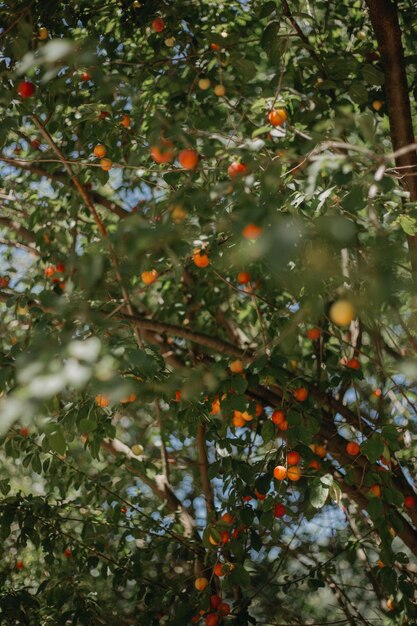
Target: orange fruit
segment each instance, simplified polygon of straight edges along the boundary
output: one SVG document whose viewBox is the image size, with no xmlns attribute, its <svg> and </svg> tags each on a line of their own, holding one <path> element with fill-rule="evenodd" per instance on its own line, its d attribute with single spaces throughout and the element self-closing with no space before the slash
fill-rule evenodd
<svg viewBox="0 0 417 626">
<path fill-rule="evenodd" d="M 300 461 L 301 458 L 299 453 L 296 451 L 292 451 L 288 453 L 287 458 L 287 464 L 291 466 L 293 465 L 297 465 Z"/>
<path fill-rule="evenodd" d="M 204 577 L 197 577 L 195 581 L 195 588 L 199 591 L 204 591 L 207 587 L 209 583 L 208 579 Z"/>
<path fill-rule="evenodd" d="M 239 272 L 237 276 L 237 282 L 240 284 L 246 284 L 250 282 L 251 280 L 251 274 L 248 272 Z"/>
<path fill-rule="evenodd" d="M 360 447 L 358 443 L 354 442 L 349 442 L 346 446 L 346 452 L 351 456 L 356 456 L 360 454 Z"/>
<path fill-rule="evenodd" d="M 381 487 L 377 484 L 375 484 L 371 486 L 369 490 L 373 495 L 377 497 L 381 497 Z"/>
<path fill-rule="evenodd" d="M 193 261 L 196 266 L 200 268 L 204 268 L 206 267 L 210 264 L 210 260 L 207 254 L 206 254 L 199 249 L 198 249 L 194 251 L 193 257 Z"/>
<path fill-rule="evenodd" d="M 259 491 L 255 489 L 255 495 L 258 500 L 262 501 L 266 499 L 266 494 L 263 494 L 259 492 Z"/>
<path fill-rule="evenodd" d="M 106 156 L 107 151 L 105 146 L 101 144 L 97 144 L 94 148 L 93 153 L 94 151 L 94 155 L 98 158 L 102 158 Z"/>
<path fill-rule="evenodd" d="M 112 161 L 108 158 L 102 158 L 100 161 L 100 165 L 102 170 L 104 171 L 108 171 L 111 169 L 112 165 Z"/>
<path fill-rule="evenodd" d="M 359 360 L 356 358 L 352 358 L 346 362 L 346 367 L 350 368 L 351 369 L 360 369 L 361 365 Z"/>
<path fill-rule="evenodd" d="M 247 239 L 253 240 L 258 239 L 262 232 L 262 228 L 254 224 L 249 224 L 243 229 L 242 233 L 243 237 Z"/>
<path fill-rule="evenodd" d="M 108 406 L 110 402 L 108 397 L 100 394 L 95 397 L 95 401 L 98 406 L 103 408 Z"/>
<path fill-rule="evenodd" d="M 195 150 L 191 149 L 185 149 L 180 152 L 178 156 L 178 160 L 180 164 L 184 169 L 191 170 L 195 169 L 197 167 L 199 160 L 199 155 Z"/>
<path fill-rule="evenodd" d="M 381 562 L 383 561 L 379 559 L 377 562 L 378 568 L 382 569 L 385 566 L 383 562 Z"/>
<path fill-rule="evenodd" d="M 223 97 L 225 95 L 226 91 L 226 89 L 224 85 L 220 84 L 214 87 L 214 91 L 215 95 L 219 97 Z"/>
<path fill-rule="evenodd" d="M 280 465 L 279 465 L 274 468 L 274 472 L 273 473 L 276 480 L 280 481 L 284 480 L 287 476 L 287 470 L 284 466 Z"/>
<path fill-rule="evenodd" d="M 127 129 L 129 129 L 131 125 L 131 118 L 128 114 L 124 114 L 122 117 L 121 121 L 118 123 Z"/>
<path fill-rule="evenodd" d="M 323 458 L 326 456 L 327 452 L 326 446 L 325 446 L 321 444 L 312 444 L 314 445 L 310 446 L 314 453 L 321 458 Z"/>
<path fill-rule="evenodd" d="M 380 100 L 375 100 L 372 102 L 372 106 L 374 110 L 378 112 L 383 106 L 384 104 L 384 102 Z"/>
<path fill-rule="evenodd" d="M 215 415 L 221 412 L 221 408 L 220 401 L 218 397 L 216 397 L 216 398 L 212 403 L 211 408 L 212 406 L 210 414 L 213 415 Z"/>
<path fill-rule="evenodd" d="M 251 415 L 246 411 L 242 412 L 235 410 L 234 413 L 234 417 L 240 418 L 244 420 L 246 422 L 251 421 L 253 420 L 253 416 Z"/>
<path fill-rule="evenodd" d="M 320 462 L 316 459 L 312 459 L 309 464 L 309 468 L 310 467 L 315 470 L 319 470 L 321 467 L 321 466 Z"/>
<path fill-rule="evenodd" d="M 221 518 L 224 522 L 230 525 L 235 521 L 235 516 L 227 512 L 223 514 Z"/>
<path fill-rule="evenodd" d="M 308 397 L 309 395 L 308 390 L 304 387 L 300 387 L 295 390 L 293 396 L 294 394 L 295 399 L 300 402 L 304 402 Z"/>
<path fill-rule="evenodd" d="M 47 39 L 48 39 L 48 34 L 49 36 L 48 29 L 45 27 L 40 27 L 38 31 L 38 36 L 39 40 L 43 41 Z"/>
<path fill-rule="evenodd" d="M 211 49 L 215 51 L 217 51 L 221 49 L 221 48 L 218 44 L 214 43 L 211 43 L 210 46 Z"/>
<path fill-rule="evenodd" d="M 160 145 L 152 146 L 151 149 L 151 157 L 156 163 L 160 164 L 165 163 L 169 163 L 173 161 L 174 157 L 173 143 L 169 140 L 161 139 Z"/>
<path fill-rule="evenodd" d="M 246 421 L 239 415 L 234 415 L 232 421 L 233 425 L 238 428 L 244 427 L 246 425 Z"/>
<path fill-rule="evenodd" d="M 177 390 L 175 393 L 175 400 L 176 402 L 180 402 L 181 400 L 182 394 L 180 390 Z"/>
<path fill-rule="evenodd" d="M 216 563 L 213 568 L 213 572 L 215 576 L 222 577 L 225 575 L 224 566 L 222 563 Z"/>
<path fill-rule="evenodd" d="M 283 109 L 274 109 L 269 112 L 268 116 L 269 122 L 270 122 L 272 126 L 281 126 L 286 122 L 288 117 L 286 111 Z"/>
<path fill-rule="evenodd" d="M 307 331 L 307 338 L 313 341 L 317 341 L 320 337 L 321 333 L 319 329 L 317 328 L 312 328 Z"/>
<path fill-rule="evenodd" d="M 213 538 L 211 534 L 209 537 L 209 541 L 212 545 L 217 546 L 220 544 L 214 539 L 214 536 Z"/>
<path fill-rule="evenodd" d="M 158 278 L 158 272 L 154 269 L 153 269 L 149 271 L 144 271 L 142 272 L 141 277 L 142 281 L 147 285 L 149 285 L 155 282 Z"/>
<path fill-rule="evenodd" d="M 257 417 L 261 416 L 263 411 L 263 407 L 261 403 L 257 403 L 256 406 L 255 413 L 256 417 Z"/>
<path fill-rule="evenodd" d="M 241 373 L 244 371 L 244 366 L 241 360 L 234 360 L 229 366 L 231 372 L 236 374 Z"/>
<path fill-rule="evenodd" d="M 290 480 L 294 481 L 298 481 L 301 477 L 301 471 L 299 467 L 295 465 L 288 468 L 287 475 Z"/>
<path fill-rule="evenodd" d="M 278 426 L 279 430 L 286 431 L 288 429 L 289 425 L 288 421 L 284 419 L 283 421 L 278 424 Z"/>
<path fill-rule="evenodd" d="M 271 419 L 273 422 L 274 423 L 278 425 L 285 421 L 285 415 L 283 411 L 281 410 L 275 410 L 272 414 Z"/>
<path fill-rule="evenodd" d="M 121 401 L 122 404 L 127 404 L 133 402 L 137 400 L 137 395 L 133 393 L 131 394 L 125 398 L 124 397 Z"/>
</svg>

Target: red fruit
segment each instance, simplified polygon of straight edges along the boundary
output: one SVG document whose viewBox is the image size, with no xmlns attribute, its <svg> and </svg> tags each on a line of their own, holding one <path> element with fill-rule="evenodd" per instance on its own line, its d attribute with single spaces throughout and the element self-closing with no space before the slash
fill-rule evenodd
<svg viewBox="0 0 417 626">
<path fill-rule="evenodd" d="M 4 276 L 0 276 L 0 288 L 7 288 L 9 284 L 9 278 Z"/>
<path fill-rule="evenodd" d="M 212 613 L 206 616 L 205 621 L 207 626 L 217 626 L 218 622 L 219 622 L 219 618 L 216 614 Z"/>
<path fill-rule="evenodd" d="M 370 62 L 377 61 L 379 58 L 379 53 L 376 51 L 372 51 L 368 53 L 366 59 Z"/>
<path fill-rule="evenodd" d="M 81 81 L 86 82 L 91 80 L 91 75 L 87 72 L 83 72 L 80 77 Z"/>
<path fill-rule="evenodd" d="M 24 566 L 24 564 L 22 560 L 17 560 L 16 563 L 16 568 L 19 570 L 23 570 Z"/>
<path fill-rule="evenodd" d="M 29 429 L 26 427 L 21 427 L 19 431 L 20 435 L 23 437 L 28 437 L 29 435 Z"/>
<path fill-rule="evenodd" d="M 250 282 L 251 278 L 251 274 L 248 272 L 239 272 L 237 276 L 237 282 L 240 284 L 246 284 Z"/>
<path fill-rule="evenodd" d="M 275 410 L 272 415 L 271 418 L 274 424 L 278 425 L 282 424 L 285 420 L 285 415 L 283 411 L 279 410 Z"/>
<path fill-rule="evenodd" d="M 351 369 L 360 369 L 360 361 L 356 358 L 352 358 L 346 362 L 346 367 L 350 368 Z"/>
<path fill-rule="evenodd" d="M 152 28 L 154 31 L 154 32 L 158 33 L 162 32 L 165 28 L 165 23 L 163 19 L 158 17 L 152 21 Z"/>
<path fill-rule="evenodd" d="M 233 539 L 237 539 L 240 533 L 240 530 L 236 528 L 235 528 L 232 533 L 232 537 Z M 250 496 L 249 499 L 251 499 Z"/>
<path fill-rule="evenodd" d="M 235 520 L 235 516 L 227 512 L 223 514 L 221 520 L 230 525 L 233 524 L 234 520 Z"/>
<path fill-rule="evenodd" d="M 351 456 L 356 456 L 360 454 L 360 447 L 358 443 L 354 442 L 349 442 L 346 446 L 346 452 Z"/>
<path fill-rule="evenodd" d="M 244 502 L 250 502 L 248 501 L 252 500 L 252 496 L 248 495 L 246 496 L 245 496 L 242 498 Z"/>
<path fill-rule="evenodd" d="M 312 328 L 307 331 L 307 338 L 313 341 L 317 341 L 320 337 L 321 332 L 320 331 L 318 328 Z"/>
<path fill-rule="evenodd" d="M 71 549 L 68 547 L 64 550 L 64 554 L 66 558 L 70 558 L 72 555 Z"/>
<path fill-rule="evenodd" d="M 230 606 L 230 605 L 224 602 L 221 602 L 218 607 L 218 611 L 224 616 L 225 616 L 229 615 L 231 611 Z"/>
<path fill-rule="evenodd" d="M 37 139 L 33 139 L 30 143 L 31 147 L 35 150 L 39 149 L 41 142 Z"/>
<path fill-rule="evenodd" d="M 228 168 L 228 174 L 230 178 L 234 178 L 238 176 L 243 176 L 247 171 L 247 167 L 244 163 L 238 162 L 232 162 Z"/>
<path fill-rule="evenodd" d="M 279 518 L 283 517 L 286 513 L 286 507 L 282 503 L 278 503 L 280 504 L 275 505 L 274 510 L 274 516 L 278 518 Z"/>
<path fill-rule="evenodd" d="M 416 508 L 417 502 L 416 497 L 412 495 L 411 495 L 404 497 L 404 506 L 407 508 L 411 509 Z"/>
<path fill-rule="evenodd" d="M 65 271 L 65 267 L 63 263 L 62 262 L 58 262 L 55 267 L 56 271 L 62 273 L 66 272 Z"/>
<path fill-rule="evenodd" d="M 266 494 L 263 494 L 259 493 L 255 488 L 255 494 L 257 499 L 261 501 L 265 500 L 266 498 Z"/>
<path fill-rule="evenodd" d="M 24 98 L 28 98 L 33 96 L 34 95 L 36 91 L 36 87 L 32 82 L 28 81 L 23 81 L 18 84 L 17 91 L 20 97 Z"/>
<path fill-rule="evenodd" d="M 218 608 L 222 601 L 220 596 L 216 595 L 211 595 L 209 600 L 210 604 L 210 607 L 215 610 L 216 609 Z"/>
<path fill-rule="evenodd" d="M 309 394 L 307 389 L 303 387 L 300 387 L 294 391 L 294 396 L 297 401 L 301 402 L 305 401 L 308 397 Z"/>
<path fill-rule="evenodd" d="M 292 451 L 288 453 L 287 457 L 287 461 L 288 465 L 292 466 L 293 465 L 297 465 L 300 461 L 300 454 L 296 451 Z"/>
<path fill-rule="evenodd" d="M 99 119 L 101 120 L 105 119 L 111 115 L 110 112 L 106 111 L 101 111 L 99 114 Z"/>
<path fill-rule="evenodd" d="M 221 531 L 220 533 L 221 543 L 225 544 L 229 543 L 230 539 L 230 535 L 228 531 Z"/>
</svg>

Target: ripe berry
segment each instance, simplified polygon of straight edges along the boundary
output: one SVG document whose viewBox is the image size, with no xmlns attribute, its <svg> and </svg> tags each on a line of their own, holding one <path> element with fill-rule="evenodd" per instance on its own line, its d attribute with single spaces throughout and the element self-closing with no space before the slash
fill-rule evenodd
<svg viewBox="0 0 417 626">
<path fill-rule="evenodd" d="M 152 21 L 152 28 L 154 31 L 154 32 L 158 33 L 162 32 L 165 28 L 165 23 L 163 19 L 158 17 Z"/>
<path fill-rule="evenodd" d="M 313 341 L 317 341 L 320 337 L 321 333 L 319 329 L 317 328 L 312 328 L 307 331 L 307 338 Z"/>
<path fill-rule="evenodd" d="M 301 477 L 301 471 L 299 467 L 297 466 L 293 466 L 289 468 L 288 467 L 287 475 L 290 480 L 294 481 L 298 481 Z"/>
<path fill-rule="evenodd" d="M 149 285 L 155 282 L 158 278 L 158 272 L 154 269 L 151 270 L 142 272 L 141 277 L 142 281 L 147 285 Z"/>
<path fill-rule="evenodd" d="M 228 174 L 230 178 L 234 178 L 239 176 L 243 176 L 247 171 L 247 167 L 244 163 L 238 162 L 236 161 L 231 163 L 228 168 Z"/>
<path fill-rule="evenodd" d="M 200 268 L 204 268 L 208 266 L 210 264 L 210 260 L 207 254 L 206 254 L 200 250 L 195 250 L 193 256 L 193 261 L 196 266 Z"/>
<path fill-rule="evenodd" d="M 248 272 L 239 272 L 237 276 L 237 282 L 240 284 L 246 284 L 250 282 L 251 278 L 251 274 Z"/>
<path fill-rule="evenodd" d="M 94 148 L 93 153 L 94 151 L 94 155 L 98 158 L 102 158 L 106 156 L 107 151 L 105 146 L 101 144 L 97 144 Z"/>
<path fill-rule="evenodd" d="M 210 607 L 215 610 L 216 609 L 218 608 L 222 601 L 220 596 L 216 595 L 211 595 L 209 600 L 210 604 Z"/>
<path fill-rule="evenodd" d="M 281 503 L 279 503 L 275 505 L 274 510 L 274 515 L 276 518 L 280 518 L 284 516 L 286 513 L 286 506 Z"/>
<path fill-rule="evenodd" d="M 180 164 L 184 169 L 193 170 L 197 167 L 199 160 L 199 155 L 195 150 L 191 149 L 185 149 L 180 152 L 178 156 L 178 160 Z"/>
<path fill-rule="evenodd" d="M 346 452 L 351 456 L 356 456 L 360 454 L 360 447 L 358 443 L 354 442 L 349 442 L 346 446 Z"/>
<path fill-rule="evenodd" d="M 262 232 L 262 228 L 258 226 L 255 224 L 249 224 L 242 230 L 242 234 L 244 238 L 252 240 L 258 239 Z"/>
<path fill-rule="evenodd" d="M 407 508 L 411 509 L 416 508 L 417 502 L 416 497 L 412 495 L 409 495 L 404 498 L 404 506 Z"/>
<path fill-rule="evenodd" d="M 308 397 L 309 394 L 307 389 L 303 387 L 300 387 L 294 391 L 294 396 L 296 400 L 300 402 L 304 402 Z"/>
<path fill-rule="evenodd" d="M 300 454 L 296 451 L 292 451 L 288 453 L 287 457 L 287 461 L 288 465 L 297 465 L 300 461 Z"/>
<path fill-rule="evenodd" d="M 219 618 L 217 614 L 211 613 L 207 615 L 205 619 L 206 626 L 217 626 L 217 625 L 219 622 Z"/>
<path fill-rule="evenodd" d="M 31 97 L 35 94 L 36 90 L 36 87 L 32 82 L 28 81 L 23 81 L 18 84 L 17 89 L 18 93 L 21 98 L 27 98 Z"/>
<path fill-rule="evenodd" d="M 221 602 L 218 607 L 218 612 L 224 616 L 225 616 L 229 615 L 231 610 L 229 604 L 225 602 Z"/>
<path fill-rule="evenodd" d="M 286 111 L 283 109 L 275 109 L 271 110 L 268 116 L 269 122 L 270 122 L 272 126 L 276 127 L 277 126 L 282 126 L 287 120 L 287 116 L 288 118 Z"/>
<path fill-rule="evenodd" d="M 102 170 L 104 171 L 108 171 L 110 170 L 112 166 L 112 162 L 111 159 L 107 158 L 102 158 L 100 161 L 100 165 Z"/>
<path fill-rule="evenodd" d="M 195 588 L 199 591 L 204 591 L 208 585 L 209 583 L 208 579 L 204 577 L 197 577 L 195 581 Z"/>
<path fill-rule="evenodd" d="M 356 358 L 351 358 L 351 359 L 347 361 L 346 366 L 347 367 L 351 369 L 356 369 L 354 370 L 360 369 L 361 365 L 360 366 L 360 361 Z"/>
<path fill-rule="evenodd" d="M 285 415 L 283 411 L 281 410 L 275 410 L 272 414 L 271 419 L 274 424 L 278 425 L 282 424 L 285 420 Z"/>
<path fill-rule="evenodd" d="M 280 481 L 284 480 L 287 476 L 287 470 L 284 466 L 280 465 L 276 466 L 273 473 L 276 480 Z"/>
</svg>

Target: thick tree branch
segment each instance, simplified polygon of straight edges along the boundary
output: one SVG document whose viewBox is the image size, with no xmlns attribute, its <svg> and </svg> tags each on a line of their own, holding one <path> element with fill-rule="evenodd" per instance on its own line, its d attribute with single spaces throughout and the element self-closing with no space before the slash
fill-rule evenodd
<svg viewBox="0 0 417 626">
<path fill-rule="evenodd" d="M 394 151 L 399 151 L 395 160 L 398 167 L 403 168 L 404 174 L 401 180 L 409 193 L 411 202 L 417 202 L 417 154 L 415 149 L 405 152 L 400 150 L 415 143 L 410 104 L 409 89 L 407 80 L 401 29 L 399 24 L 397 3 L 390 0 L 366 0 L 369 10 L 371 22 L 377 39 L 384 71 L 386 100 L 392 141 Z M 417 276 L 417 236 L 408 236 L 408 242 L 413 275 Z"/>
</svg>

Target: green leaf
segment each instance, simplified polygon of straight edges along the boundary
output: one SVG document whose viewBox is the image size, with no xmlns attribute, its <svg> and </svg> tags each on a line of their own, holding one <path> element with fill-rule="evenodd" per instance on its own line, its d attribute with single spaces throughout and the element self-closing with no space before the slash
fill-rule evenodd
<svg viewBox="0 0 417 626">
<path fill-rule="evenodd" d="M 362 454 L 366 455 L 371 463 L 375 463 L 382 455 L 384 450 L 384 442 L 380 436 L 374 433 L 371 438 L 362 443 L 360 447 Z"/>
<path fill-rule="evenodd" d="M 58 430 L 53 433 L 48 435 L 47 439 L 50 449 L 60 455 L 64 455 L 66 451 L 66 443 L 65 438 L 61 430 Z"/>
<path fill-rule="evenodd" d="M 309 499 L 311 504 L 314 508 L 319 509 L 323 507 L 328 497 L 329 493 L 329 488 L 323 485 L 320 479 L 317 478 L 312 481 L 310 488 L 309 495 Z"/>
</svg>

